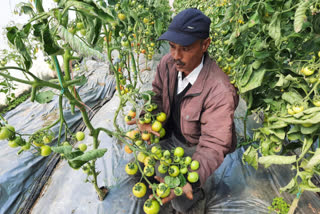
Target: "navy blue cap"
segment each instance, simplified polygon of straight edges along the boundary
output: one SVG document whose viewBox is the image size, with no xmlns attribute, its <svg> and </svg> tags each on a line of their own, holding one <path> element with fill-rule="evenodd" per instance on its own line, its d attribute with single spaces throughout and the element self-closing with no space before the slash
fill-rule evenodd
<svg viewBox="0 0 320 214">
<path fill-rule="evenodd" d="M 187 46 L 193 44 L 197 40 L 201 39 L 205 39 L 209 37 L 210 26 L 211 22 L 210 18 L 203 14 L 200 10 L 193 8 L 188 9 L 184 10 L 177 14 L 173 19 L 167 31 L 158 38 L 158 40 L 167 40 L 172 42 L 183 46 Z"/>
</svg>

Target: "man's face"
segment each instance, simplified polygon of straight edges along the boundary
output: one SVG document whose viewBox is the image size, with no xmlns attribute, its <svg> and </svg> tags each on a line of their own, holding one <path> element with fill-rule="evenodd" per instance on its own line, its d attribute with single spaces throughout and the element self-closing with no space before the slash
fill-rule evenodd
<svg viewBox="0 0 320 214">
<path fill-rule="evenodd" d="M 206 51 L 210 43 L 210 38 L 203 40 L 198 40 L 192 44 L 188 46 L 182 46 L 178 44 L 171 42 L 169 42 L 170 46 L 170 53 L 171 55 L 174 59 L 176 66 L 177 70 L 184 73 L 186 75 L 187 75 L 192 72 L 192 70 L 198 66 L 201 62 L 202 57 L 203 55 Z"/>
</svg>

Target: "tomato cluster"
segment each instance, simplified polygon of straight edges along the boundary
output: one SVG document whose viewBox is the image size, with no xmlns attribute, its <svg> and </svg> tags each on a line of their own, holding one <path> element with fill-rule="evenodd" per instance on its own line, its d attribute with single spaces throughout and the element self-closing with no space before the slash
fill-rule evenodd
<svg viewBox="0 0 320 214">
<path fill-rule="evenodd" d="M 144 212 L 149 213 L 149 209 L 153 209 L 152 206 L 157 208 L 155 213 L 159 212 L 161 202 L 159 205 L 160 198 L 164 198 L 169 196 L 172 189 L 176 196 L 180 196 L 184 193 L 182 187 L 186 184 L 187 180 L 190 183 L 194 183 L 199 180 L 199 176 L 196 170 L 198 170 L 200 166 L 199 162 L 196 160 L 192 160 L 191 156 L 184 156 L 184 149 L 180 147 L 173 148 L 172 151 L 167 150 L 163 151 L 159 145 L 155 145 L 148 149 L 144 151 L 146 152 L 141 151 L 137 153 L 137 160 L 145 166 L 141 170 L 142 175 L 148 183 L 148 177 L 154 176 L 156 169 L 164 178 L 164 182 L 160 182 L 159 184 L 155 184 L 151 185 L 155 192 L 154 199 L 149 199 L 145 202 L 144 207 Z M 139 182 L 132 188 L 133 195 L 139 198 L 143 197 L 146 193 L 146 186 L 143 182 Z M 138 164 L 135 160 L 134 162 L 130 162 L 126 165 L 125 170 L 129 175 L 133 175 L 137 173 L 139 168 Z"/>
</svg>

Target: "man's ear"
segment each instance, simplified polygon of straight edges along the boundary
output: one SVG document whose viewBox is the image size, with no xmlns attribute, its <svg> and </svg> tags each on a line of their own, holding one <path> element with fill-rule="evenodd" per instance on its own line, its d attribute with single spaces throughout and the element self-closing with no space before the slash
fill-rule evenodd
<svg viewBox="0 0 320 214">
<path fill-rule="evenodd" d="M 210 37 L 206 38 L 208 39 L 203 40 L 202 47 L 203 54 L 205 52 L 206 52 L 209 46 L 211 41 Z"/>
</svg>

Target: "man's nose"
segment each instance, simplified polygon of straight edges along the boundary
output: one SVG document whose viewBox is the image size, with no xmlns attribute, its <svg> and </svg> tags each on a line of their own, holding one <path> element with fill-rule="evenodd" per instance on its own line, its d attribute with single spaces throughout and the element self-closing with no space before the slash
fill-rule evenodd
<svg viewBox="0 0 320 214">
<path fill-rule="evenodd" d="M 172 56 L 175 60 L 181 60 L 182 59 L 182 55 L 180 50 L 174 50 Z"/>
</svg>

